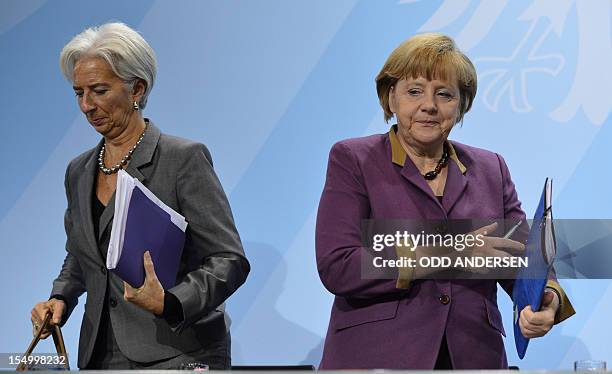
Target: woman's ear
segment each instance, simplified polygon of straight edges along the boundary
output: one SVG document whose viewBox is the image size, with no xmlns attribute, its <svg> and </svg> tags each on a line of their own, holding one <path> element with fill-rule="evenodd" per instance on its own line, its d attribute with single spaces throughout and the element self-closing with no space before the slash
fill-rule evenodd
<svg viewBox="0 0 612 374">
<path fill-rule="evenodd" d="M 146 91 L 147 85 L 145 81 L 141 79 L 138 79 L 134 84 L 132 90 L 133 101 L 140 102 L 140 100 Z"/>
<path fill-rule="evenodd" d="M 396 103 L 395 86 L 391 86 L 390 91 L 389 89 L 389 94 L 388 98 L 389 106 L 390 111 L 394 114 L 396 113 Z"/>
</svg>

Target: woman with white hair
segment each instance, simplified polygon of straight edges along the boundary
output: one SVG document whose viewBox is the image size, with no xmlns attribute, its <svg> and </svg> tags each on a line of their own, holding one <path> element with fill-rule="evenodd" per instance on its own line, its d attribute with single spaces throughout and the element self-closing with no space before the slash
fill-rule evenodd
<svg viewBox="0 0 612 374">
<path fill-rule="evenodd" d="M 80 334 L 78 364 L 81 369 L 176 369 L 189 362 L 205 363 L 213 369 L 230 369 L 230 336 L 222 303 L 245 281 L 250 268 L 235 227 L 229 204 L 213 168 L 210 153 L 203 144 L 163 134 L 151 121 L 142 115 L 156 77 L 156 60 L 152 48 L 136 31 L 121 23 L 108 23 L 99 27 L 89 28 L 73 38 L 62 50 L 60 58 L 61 71 L 72 84 L 80 108 L 89 122 L 102 138 L 96 146 L 71 161 L 67 168 L 65 182 L 68 205 L 65 215 L 66 257 L 59 276 L 55 279 L 49 300 L 36 304 L 32 311 L 31 319 L 36 334 L 47 312 L 52 314 L 52 324 L 64 324 L 77 304 L 79 296 L 86 292 L 87 298 Z M 148 251 L 144 258 L 146 276 L 144 285 L 136 290 L 105 267 L 113 215 L 117 173 L 121 168 L 137 178 L 165 203 L 185 217 L 188 223 L 184 248 L 175 286 L 164 291 L 155 274 L 155 268 Z"/>
</svg>

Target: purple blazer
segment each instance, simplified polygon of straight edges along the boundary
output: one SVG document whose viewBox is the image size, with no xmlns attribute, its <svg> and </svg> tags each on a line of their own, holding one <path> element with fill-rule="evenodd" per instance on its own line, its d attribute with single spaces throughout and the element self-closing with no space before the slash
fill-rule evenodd
<svg viewBox="0 0 612 374">
<path fill-rule="evenodd" d="M 497 282 L 493 280 L 413 280 L 406 289 L 399 288 L 396 280 L 368 280 L 361 277 L 360 249 L 362 245 L 360 227 L 362 219 L 512 219 L 525 218 L 507 167 L 502 157 L 495 153 L 453 142 L 444 195 L 441 204 L 413 163 L 400 146 L 394 132 L 346 140 L 334 144 L 330 153 L 326 182 L 319 205 L 316 230 L 316 253 L 319 275 L 326 288 L 335 295 L 320 369 L 363 369 L 380 368 L 433 370 L 444 332 L 454 369 L 499 369 L 508 367 L 502 337 L 505 333 L 497 303 Z M 511 293 L 512 281 L 500 281 L 505 290 Z"/>
</svg>

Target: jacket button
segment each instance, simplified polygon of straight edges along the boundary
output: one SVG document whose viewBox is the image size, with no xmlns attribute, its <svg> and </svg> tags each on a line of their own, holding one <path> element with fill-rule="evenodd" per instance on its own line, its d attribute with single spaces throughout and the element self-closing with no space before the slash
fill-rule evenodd
<svg viewBox="0 0 612 374">
<path fill-rule="evenodd" d="M 112 308 L 113 306 L 113 308 L 117 306 L 117 301 L 115 297 L 110 297 L 109 303 Z"/>
<path fill-rule="evenodd" d="M 446 305 L 450 303 L 450 297 L 448 295 L 444 294 L 439 297 L 439 301 L 444 305 Z"/>
<path fill-rule="evenodd" d="M 107 270 L 103 265 L 100 269 L 102 274 L 105 275 L 106 275 L 107 271 Z"/>
</svg>

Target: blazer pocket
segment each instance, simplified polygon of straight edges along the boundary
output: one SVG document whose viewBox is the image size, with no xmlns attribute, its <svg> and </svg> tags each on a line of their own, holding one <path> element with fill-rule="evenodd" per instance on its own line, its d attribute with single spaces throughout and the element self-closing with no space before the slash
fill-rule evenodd
<svg viewBox="0 0 612 374">
<path fill-rule="evenodd" d="M 503 325 L 502 318 L 499 310 L 496 304 L 489 300 L 485 298 L 484 300 L 487 317 L 489 324 L 495 329 L 499 332 L 505 337 L 506 335 Z"/>
<path fill-rule="evenodd" d="M 378 321 L 387 320 L 395 318 L 398 310 L 399 300 L 390 300 L 392 301 L 379 302 L 370 304 L 363 306 L 354 307 L 346 302 L 336 302 L 333 309 L 332 316 L 332 326 L 336 331 L 364 324 Z"/>
</svg>

